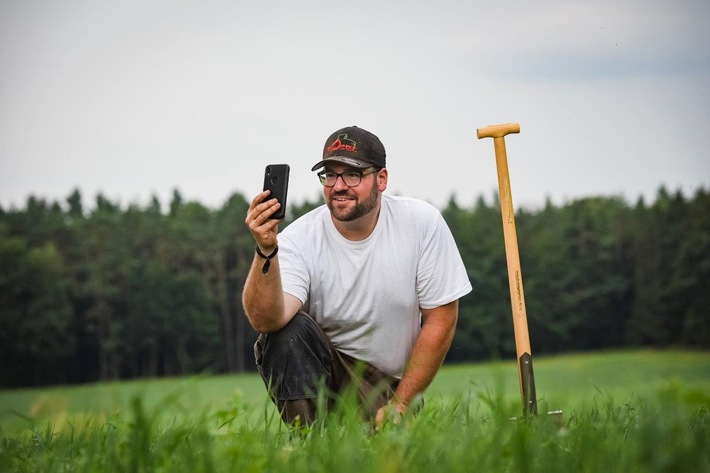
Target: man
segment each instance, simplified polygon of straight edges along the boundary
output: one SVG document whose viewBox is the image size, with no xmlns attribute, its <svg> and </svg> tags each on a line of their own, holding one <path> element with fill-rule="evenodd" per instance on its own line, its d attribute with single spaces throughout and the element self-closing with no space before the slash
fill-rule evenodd
<svg viewBox="0 0 710 473">
<path fill-rule="evenodd" d="M 452 235 L 438 210 L 424 201 L 384 195 L 388 180 L 385 148 L 375 135 L 359 127 L 347 127 L 334 132 L 325 143 L 322 160 L 313 166 L 323 186 L 325 204 L 294 221 L 277 237 L 279 221 L 270 218 L 281 206 L 264 191 L 253 199 L 245 221 L 256 241 L 256 254 L 244 287 L 243 304 L 251 325 L 261 334 L 255 346 L 256 363 L 285 422 L 309 424 L 315 420 L 318 389 L 323 385 L 336 394 L 357 378 L 359 397 L 365 415 L 380 425 L 388 414 L 401 415 L 429 385 L 441 365 L 453 339 L 458 311 L 458 299 L 472 290 Z"/>
</svg>

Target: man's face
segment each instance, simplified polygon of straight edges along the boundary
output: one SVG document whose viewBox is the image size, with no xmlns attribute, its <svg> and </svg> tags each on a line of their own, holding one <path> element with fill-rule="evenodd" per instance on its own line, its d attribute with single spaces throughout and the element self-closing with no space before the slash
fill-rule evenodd
<svg viewBox="0 0 710 473">
<path fill-rule="evenodd" d="M 337 220 L 346 222 L 355 220 L 369 213 L 378 207 L 381 192 L 386 184 L 386 169 L 375 172 L 367 170 L 370 174 L 363 175 L 359 184 L 355 186 L 348 186 L 340 175 L 332 187 L 324 187 L 324 199 L 333 217 Z M 361 170 L 337 163 L 326 165 L 325 171 L 337 173 L 352 172 L 362 172 Z"/>
</svg>

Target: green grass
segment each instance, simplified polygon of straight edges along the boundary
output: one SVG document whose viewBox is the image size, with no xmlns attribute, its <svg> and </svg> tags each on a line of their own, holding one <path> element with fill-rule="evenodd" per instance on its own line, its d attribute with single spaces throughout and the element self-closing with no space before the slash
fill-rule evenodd
<svg viewBox="0 0 710 473">
<path fill-rule="evenodd" d="M 637 351 L 571 355 L 535 359 L 535 377 L 541 409 L 563 409 L 566 427 L 559 429 L 543 415 L 531 420 L 509 420 L 521 412 L 516 370 L 513 362 L 445 366 L 425 396 L 424 409 L 417 415 L 377 432 L 355 419 L 350 404 L 326 417 L 311 430 L 297 436 L 282 425 L 267 398 L 261 380 L 255 375 L 223 376 L 129 382 L 34 390 L 0 391 L 0 471 L 284 471 L 296 472 L 401 471 L 605 471 L 710 471 L 710 353 L 673 351 Z"/>
<path fill-rule="evenodd" d="M 549 403 L 550 408 L 566 410 L 587 404 L 601 396 L 621 401 L 648 395 L 676 380 L 690 387 L 710 393 L 710 352 L 674 351 L 661 351 L 643 350 L 570 354 L 559 356 L 534 358 L 534 370 L 538 401 Z M 507 361 L 474 365 L 446 366 L 440 373 L 428 392 L 428 396 L 435 394 L 444 396 L 473 390 L 477 392 L 492 389 L 519 400 L 517 369 L 515 363 Z"/>
</svg>

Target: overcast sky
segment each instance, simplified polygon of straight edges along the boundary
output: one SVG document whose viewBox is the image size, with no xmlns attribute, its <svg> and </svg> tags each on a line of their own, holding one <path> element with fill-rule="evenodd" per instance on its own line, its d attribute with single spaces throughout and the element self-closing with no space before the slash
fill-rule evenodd
<svg viewBox="0 0 710 473">
<path fill-rule="evenodd" d="M 476 139 L 476 128 L 504 122 L 520 122 L 521 134 L 506 137 L 515 206 L 541 206 L 547 197 L 558 203 L 594 195 L 622 195 L 631 203 L 642 195 L 652 200 L 661 184 L 690 196 L 700 187 L 710 188 L 710 4 L 707 0 L 387 1 L 360 2 L 318 1 L 114 1 L 0 0 L 0 206 L 23 207 L 28 195 L 63 201 L 77 187 L 90 207 L 99 192 L 123 205 L 147 203 L 153 194 L 166 206 L 174 189 L 215 209 L 236 191 L 250 198 L 261 189 L 263 168 L 270 162 L 291 164 L 290 202 L 317 198 L 321 188 L 310 169 L 319 159 L 326 136 L 342 126 L 357 125 L 376 133 L 386 146 L 390 173 L 389 193 L 419 197 L 442 207 L 453 193 L 464 207 L 481 195 L 489 199 L 497 188 L 493 141 Z"/>
</svg>

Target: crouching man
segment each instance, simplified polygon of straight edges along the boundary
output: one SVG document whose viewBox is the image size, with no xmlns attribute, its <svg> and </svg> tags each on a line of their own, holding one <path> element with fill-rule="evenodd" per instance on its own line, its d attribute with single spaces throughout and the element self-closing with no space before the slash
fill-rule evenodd
<svg viewBox="0 0 710 473">
<path fill-rule="evenodd" d="M 243 306 L 251 324 L 260 335 L 255 346 L 256 364 L 285 423 L 311 424 L 317 416 L 316 402 L 319 387 L 326 386 L 330 393 L 338 393 L 351 384 L 357 371 L 359 400 L 365 417 L 381 425 L 388 412 L 404 414 L 411 402 L 427 388 L 440 368 L 454 336 L 458 312 L 458 299 L 471 291 L 470 282 L 450 230 L 437 209 L 422 200 L 384 195 L 388 182 L 385 147 L 376 136 L 360 127 L 347 127 L 334 132 L 325 143 L 322 159 L 313 166 L 322 185 L 325 204 L 291 223 L 282 233 L 278 233 L 279 220 L 270 219 L 281 205 L 264 191 L 253 199 L 245 221 L 256 242 L 255 256 L 243 290 Z"/>
</svg>

